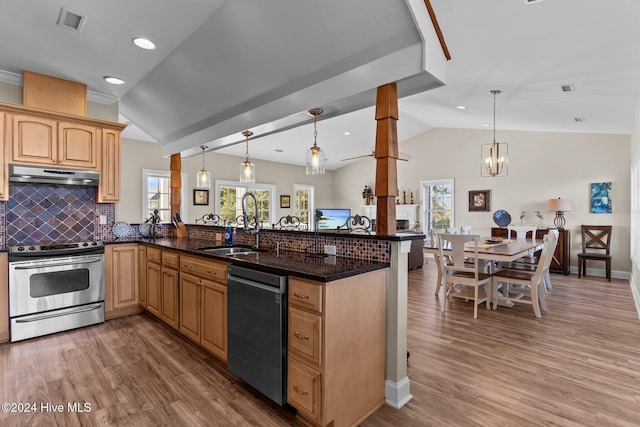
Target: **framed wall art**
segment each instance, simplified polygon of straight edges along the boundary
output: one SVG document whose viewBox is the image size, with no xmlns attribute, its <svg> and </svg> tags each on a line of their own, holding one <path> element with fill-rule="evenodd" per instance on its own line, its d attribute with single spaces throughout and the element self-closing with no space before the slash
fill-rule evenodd
<svg viewBox="0 0 640 427">
<path fill-rule="evenodd" d="M 209 203 L 209 190 L 194 189 L 193 198 L 193 204 L 196 205 L 208 205 Z"/>
<path fill-rule="evenodd" d="M 290 195 L 281 195 L 280 198 L 280 208 L 290 208 Z"/>
<path fill-rule="evenodd" d="M 612 183 L 610 182 L 604 182 L 600 183 L 591 183 L 590 208 L 590 213 L 612 213 L 611 193 Z"/>
<path fill-rule="evenodd" d="M 477 191 L 469 191 L 469 198 L 468 207 L 470 212 L 490 212 L 490 202 L 491 190 L 479 190 Z"/>
</svg>

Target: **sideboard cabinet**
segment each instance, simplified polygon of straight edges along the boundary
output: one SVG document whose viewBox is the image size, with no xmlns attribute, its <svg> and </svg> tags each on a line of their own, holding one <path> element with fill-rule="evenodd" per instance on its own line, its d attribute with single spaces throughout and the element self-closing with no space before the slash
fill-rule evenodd
<svg viewBox="0 0 640 427">
<path fill-rule="evenodd" d="M 565 230 L 559 232 L 559 237 L 555 252 L 550 267 L 550 271 L 554 273 L 559 273 L 568 275 L 570 270 L 570 231 L 565 229 Z M 500 228 L 494 227 L 491 231 L 492 237 L 498 237 L 507 238 L 508 235 L 507 228 Z M 542 240 L 544 236 L 548 233 L 550 229 L 536 229 L 536 240 Z"/>
</svg>

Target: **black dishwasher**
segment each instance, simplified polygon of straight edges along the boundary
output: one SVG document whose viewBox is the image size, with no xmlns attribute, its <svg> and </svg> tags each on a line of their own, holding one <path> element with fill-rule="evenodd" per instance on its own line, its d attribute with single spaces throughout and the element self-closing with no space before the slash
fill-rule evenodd
<svg viewBox="0 0 640 427">
<path fill-rule="evenodd" d="M 286 404 L 286 386 L 287 358 L 286 354 L 287 318 L 287 276 L 280 276 L 235 266 L 229 266 L 227 282 L 228 342 L 228 370 L 280 405 Z"/>
</svg>

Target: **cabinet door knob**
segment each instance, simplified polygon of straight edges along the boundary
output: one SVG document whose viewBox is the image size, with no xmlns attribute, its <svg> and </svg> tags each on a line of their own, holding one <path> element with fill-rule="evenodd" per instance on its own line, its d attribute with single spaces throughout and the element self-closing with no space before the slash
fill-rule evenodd
<svg viewBox="0 0 640 427">
<path fill-rule="evenodd" d="M 302 391 L 299 389 L 298 385 L 294 385 L 293 388 L 293 390 L 297 393 L 301 395 L 306 395 L 309 393 L 306 390 Z"/>
</svg>

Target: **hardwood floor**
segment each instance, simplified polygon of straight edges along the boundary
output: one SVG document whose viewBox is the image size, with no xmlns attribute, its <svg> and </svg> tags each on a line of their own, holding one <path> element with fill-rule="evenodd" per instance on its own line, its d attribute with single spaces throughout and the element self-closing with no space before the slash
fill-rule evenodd
<svg viewBox="0 0 640 427">
<path fill-rule="evenodd" d="M 541 425 L 574 426 L 637 426 L 640 420 L 640 325 L 627 281 L 552 275 L 553 289 L 546 299 L 550 310 L 537 320 L 529 305 L 488 311 L 481 307 L 474 321 L 472 304 L 456 299 L 442 315 L 438 297 L 434 296 L 435 268 L 429 264 L 409 274 L 409 306 L 408 335 L 410 355 L 408 371 L 413 399 L 400 410 L 385 406 L 368 418 L 362 426 L 530 426 Z M 92 426 L 97 425 L 137 426 L 153 425 L 180 426 L 266 426 L 301 425 L 289 409 L 278 407 L 243 384 L 214 359 L 148 315 L 137 315 L 86 328 L 12 344 L 0 345 L 0 402 L 36 403 L 37 413 L 0 413 L 0 425 Z M 67 403 L 90 403 L 90 411 L 80 413 L 68 411 Z M 64 405 L 63 412 L 43 412 L 41 404 Z"/>
</svg>

